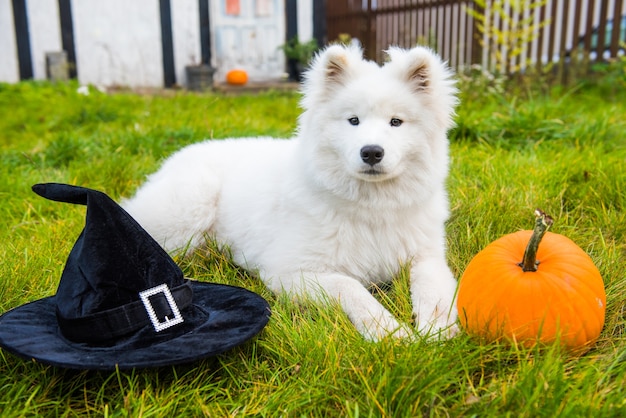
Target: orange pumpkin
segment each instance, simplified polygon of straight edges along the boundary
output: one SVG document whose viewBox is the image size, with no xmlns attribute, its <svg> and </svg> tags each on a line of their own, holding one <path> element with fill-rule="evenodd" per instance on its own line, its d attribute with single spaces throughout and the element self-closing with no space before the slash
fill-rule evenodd
<svg viewBox="0 0 626 418">
<path fill-rule="evenodd" d="M 598 338 L 604 324 L 606 297 L 603 281 L 598 270 L 589 256 L 568 237 L 546 231 L 552 223 L 552 218 L 537 209 L 537 219 L 534 231 L 521 231 L 507 235 L 491 243 L 471 260 L 460 281 L 457 298 L 457 306 L 462 327 L 471 335 L 487 341 L 506 340 L 532 346 L 537 343 L 550 343 L 558 340 L 566 347 L 576 351 L 582 351 Z"/>
<path fill-rule="evenodd" d="M 231 85 L 245 85 L 248 80 L 248 76 L 245 70 L 238 69 L 234 69 L 227 72 L 226 79 L 227 83 Z"/>
</svg>

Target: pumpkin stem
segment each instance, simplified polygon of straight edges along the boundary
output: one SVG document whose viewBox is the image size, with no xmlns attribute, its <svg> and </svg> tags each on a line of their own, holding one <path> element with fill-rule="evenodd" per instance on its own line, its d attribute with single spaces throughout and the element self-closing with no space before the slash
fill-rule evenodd
<svg viewBox="0 0 626 418">
<path fill-rule="evenodd" d="M 536 218 L 534 230 L 526 248 L 522 261 L 518 264 L 524 272 L 532 272 L 536 271 L 539 264 L 539 262 L 536 258 L 538 247 L 545 233 L 553 223 L 553 219 L 540 209 L 536 209 L 535 212 Z"/>
</svg>

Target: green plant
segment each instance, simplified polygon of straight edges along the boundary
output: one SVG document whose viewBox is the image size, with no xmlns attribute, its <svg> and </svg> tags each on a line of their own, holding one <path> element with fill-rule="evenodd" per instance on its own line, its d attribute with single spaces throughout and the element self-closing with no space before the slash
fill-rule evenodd
<svg viewBox="0 0 626 418">
<path fill-rule="evenodd" d="M 490 96 L 499 97 L 505 92 L 507 77 L 499 72 L 496 73 L 488 71 L 478 64 L 474 64 L 469 67 L 457 73 L 457 77 L 459 84 L 459 88 L 463 96 L 463 100 L 468 100 L 477 99 L 481 97 Z"/>
<path fill-rule="evenodd" d="M 436 32 L 434 29 L 430 29 L 426 35 L 420 35 L 417 37 L 416 44 L 419 45 L 426 46 L 436 51 L 438 50 L 438 46 L 437 43 L 438 41 Z"/>
<path fill-rule="evenodd" d="M 312 39 L 306 42 L 300 42 L 297 35 L 288 40 L 287 42 L 279 47 L 284 52 L 286 59 L 295 60 L 305 66 L 309 64 L 314 54 L 319 48 L 316 40 Z"/>
<path fill-rule="evenodd" d="M 340 33 L 335 41 L 331 42 L 343 45 L 350 45 L 352 41 L 352 36 L 348 33 Z"/>
<path fill-rule="evenodd" d="M 541 28 L 549 24 L 549 20 L 536 22 L 535 14 L 548 0 L 516 0 L 512 1 L 504 0 L 489 1 L 485 0 L 476 0 L 473 7 L 465 7 L 466 12 L 475 19 L 478 30 L 482 36 L 479 41 L 481 46 L 489 51 L 491 58 L 488 70 L 493 71 L 499 71 L 505 73 L 518 71 L 529 63 L 521 60 L 524 55 L 529 44 L 536 39 Z M 512 61 L 520 58 L 520 63 L 511 66 Z"/>
<path fill-rule="evenodd" d="M 614 92 L 618 92 L 626 88 L 626 56 L 622 55 L 608 61 L 596 63 L 592 66 L 592 70 L 598 75 L 598 84 L 607 87 Z M 622 44 L 622 48 L 626 48 L 626 44 Z"/>
</svg>

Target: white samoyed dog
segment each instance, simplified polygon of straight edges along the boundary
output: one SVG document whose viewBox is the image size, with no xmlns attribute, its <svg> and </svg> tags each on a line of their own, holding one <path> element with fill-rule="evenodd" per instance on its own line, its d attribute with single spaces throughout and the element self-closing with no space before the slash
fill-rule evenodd
<svg viewBox="0 0 626 418">
<path fill-rule="evenodd" d="M 230 249 L 236 264 L 258 273 L 270 290 L 320 300 L 336 300 L 363 337 L 376 340 L 391 334 L 402 337 L 412 334 L 408 326 L 399 322 L 366 288 L 370 285 L 392 280 L 402 266 L 410 265 L 410 288 L 417 331 L 423 334 L 450 336 L 456 332 L 456 311 L 454 305 L 456 282 L 446 262 L 445 222 L 449 214 L 445 186 L 448 170 L 448 130 L 452 125 L 457 93 L 449 70 L 431 50 L 419 46 L 409 50 L 392 47 L 387 52 L 389 60 L 382 66 L 364 59 L 359 48 L 334 45 L 319 52 L 305 78 L 297 133 L 291 140 L 267 138 L 239 138 L 207 141 L 187 146 L 170 157 L 129 200 L 122 202 L 123 207 L 168 251 L 200 247 L 208 236 Z"/>
</svg>

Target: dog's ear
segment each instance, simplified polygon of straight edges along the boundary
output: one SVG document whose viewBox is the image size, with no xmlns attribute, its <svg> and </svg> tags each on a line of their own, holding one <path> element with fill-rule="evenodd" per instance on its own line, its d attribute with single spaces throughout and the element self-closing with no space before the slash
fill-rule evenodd
<svg viewBox="0 0 626 418">
<path fill-rule="evenodd" d="M 320 57 L 322 63 L 324 73 L 324 77 L 326 84 L 342 84 L 350 65 L 350 60 L 349 53 L 355 51 L 350 51 L 345 48 L 338 45 L 333 45 L 326 50 Z M 360 52 L 358 58 L 361 59 Z"/>
<path fill-rule="evenodd" d="M 400 76 L 404 78 L 413 88 L 414 92 L 425 92 L 429 90 L 433 81 L 433 77 L 442 72 L 443 65 L 440 60 L 430 49 L 423 47 L 418 47 L 408 50 L 393 47 L 386 51 L 391 63 L 398 66 L 401 72 Z"/>
<path fill-rule="evenodd" d="M 435 52 L 426 47 L 418 46 L 408 50 L 395 47 L 390 48 L 387 52 L 390 60 L 384 65 L 394 76 L 405 82 L 421 101 L 425 105 L 431 110 L 442 127 L 449 129 L 453 124 L 454 109 L 458 103 L 457 92 L 453 75 L 450 69 Z"/>
<path fill-rule="evenodd" d="M 363 60 L 362 51 L 359 47 L 354 46 L 332 45 L 319 52 L 314 59 L 309 69 L 305 72 L 303 86 L 305 95 L 312 99 L 316 96 L 316 98 L 323 98 L 326 94 L 336 90 L 336 87 L 345 83 Z"/>
<path fill-rule="evenodd" d="M 410 64 L 409 70 L 407 74 L 409 82 L 412 84 L 417 91 L 421 91 L 427 89 L 430 84 L 430 66 L 427 58 L 422 56 L 423 57 L 417 56 Z"/>
</svg>

